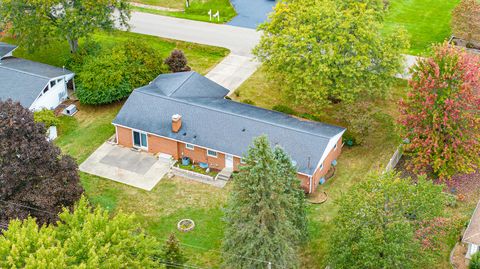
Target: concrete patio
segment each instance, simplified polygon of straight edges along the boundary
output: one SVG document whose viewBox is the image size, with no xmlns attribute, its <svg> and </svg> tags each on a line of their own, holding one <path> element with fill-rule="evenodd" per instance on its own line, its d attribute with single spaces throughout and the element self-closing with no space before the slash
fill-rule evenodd
<svg viewBox="0 0 480 269">
<path fill-rule="evenodd" d="M 80 171 L 116 181 L 117 182 L 150 191 L 154 188 L 157 183 L 161 180 L 170 169 L 171 161 L 165 158 L 158 158 L 148 153 L 136 151 L 106 142 L 101 146 L 84 162 L 79 167 Z"/>
</svg>

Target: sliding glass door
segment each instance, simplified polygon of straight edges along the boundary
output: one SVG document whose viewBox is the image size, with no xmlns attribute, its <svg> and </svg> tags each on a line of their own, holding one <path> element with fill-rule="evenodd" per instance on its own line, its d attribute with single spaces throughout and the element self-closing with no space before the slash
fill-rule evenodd
<svg viewBox="0 0 480 269">
<path fill-rule="evenodd" d="M 147 134 L 143 132 L 135 131 L 133 131 L 133 143 L 134 147 L 138 148 L 147 149 L 148 147 Z"/>
</svg>

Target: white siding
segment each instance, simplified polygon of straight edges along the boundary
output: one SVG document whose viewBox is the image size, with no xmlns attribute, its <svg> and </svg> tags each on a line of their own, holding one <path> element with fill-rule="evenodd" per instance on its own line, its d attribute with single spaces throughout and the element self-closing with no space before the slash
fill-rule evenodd
<svg viewBox="0 0 480 269">
<path fill-rule="evenodd" d="M 65 79 L 61 78 L 60 82 L 56 82 L 56 84 L 52 87 L 50 87 L 50 82 L 48 86 L 49 90 L 44 94 L 42 88 L 42 93 L 34 102 L 29 109 L 37 111 L 45 108 L 50 109 L 54 109 L 62 102 L 68 97 L 67 91 L 67 87 Z M 55 79 L 52 79 L 52 81 L 58 81 L 59 77 Z"/>
</svg>

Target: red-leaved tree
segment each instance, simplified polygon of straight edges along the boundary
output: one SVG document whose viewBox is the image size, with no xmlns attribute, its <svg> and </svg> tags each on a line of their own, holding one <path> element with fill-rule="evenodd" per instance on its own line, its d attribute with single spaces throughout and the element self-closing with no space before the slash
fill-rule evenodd
<svg viewBox="0 0 480 269">
<path fill-rule="evenodd" d="M 442 179 L 447 179 L 457 173 L 466 173 L 478 168 L 480 160 L 480 57 L 452 47 L 447 44 L 434 46 L 434 55 L 430 58 L 420 61 L 413 69 L 413 76 L 409 83 L 410 89 L 407 99 L 400 102 L 400 123 L 403 127 L 403 135 L 411 141 L 406 147 L 406 151 L 411 157 L 407 167 L 411 170 L 421 174 L 431 171 L 436 176 Z"/>
</svg>

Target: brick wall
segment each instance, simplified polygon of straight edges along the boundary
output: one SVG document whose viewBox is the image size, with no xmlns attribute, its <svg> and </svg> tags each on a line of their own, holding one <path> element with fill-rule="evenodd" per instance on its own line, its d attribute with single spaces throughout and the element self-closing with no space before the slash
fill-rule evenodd
<svg viewBox="0 0 480 269">
<path fill-rule="evenodd" d="M 180 144 L 176 141 L 160 137 L 148 134 L 148 151 L 155 154 L 158 153 L 163 153 L 171 155 L 176 159 L 180 158 L 179 152 L 178 149 L 178 144 Z"/>
<path fill-rule="evenodd" d="M 332 149 L 332 150 L 327 156 L 323 163 L 323 167 L 321 170 L 319 169 L 314 173 L 313 178 L 314 187 L 312 191 L 315 191 L 319 183 L 320 178 L 322 178 L 327 173 L 331 166 L 331 162 L 336 159 L 337 159 L 341 152 L 342 140 L 341 138 L 340 138 L 335 149 Z"/>
<path fill-rule="evenodd" d="M 121 146 L 129 147 L 129 148 L 133 147 L 132 130 L 130 129 L 118 126 L 117 127 L 117 134 L 118 144 L 123 145 Z"/>
</svg>

